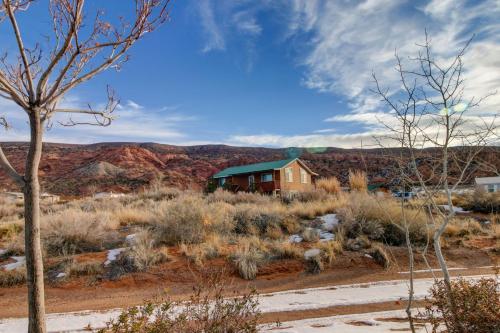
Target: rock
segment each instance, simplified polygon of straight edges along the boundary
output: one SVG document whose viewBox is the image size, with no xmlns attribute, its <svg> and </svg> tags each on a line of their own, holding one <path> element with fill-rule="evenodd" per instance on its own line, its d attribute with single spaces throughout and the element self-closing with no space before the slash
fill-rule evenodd
<svg viewBox="0 0 500 333">
<path fill-rule="evenodd" d="M 312 249 L 310 249 L 304 252 L 304 258 L 307 260 L 313 257 L 320 255 L 321 252 L 320 249 L 314 248 Z"/>
<path fill-rule="evenodd" d="M 294 243 L 299 243 L 303 241 L 303 239 L 300 235 L 294 234 L 289 237 L 289 242 Z"/>
</svg>

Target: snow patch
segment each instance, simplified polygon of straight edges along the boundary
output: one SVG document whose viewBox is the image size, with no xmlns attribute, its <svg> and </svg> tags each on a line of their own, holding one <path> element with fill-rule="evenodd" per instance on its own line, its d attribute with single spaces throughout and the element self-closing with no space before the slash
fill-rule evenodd
<svg viewBox="0 0 500 333">
<path fill-rule="evenodd" d="M 116 248 L 118 249 L 113 249 L 109 250 L 107 255 L 107 259 L 104 264 L 106 266 L 107 266 L 117 259 L 120 253 L 121 253 L 126 250 L 124 249 L 126 248 Z"/>
<path fill-rule="evenodd" d="M 1 249 L 0 247 L 0 256 L 5 255 L 3 254 L 7 253 L 7 250 L 5 249 Z"/>
<path fill-rule="evenodd" d="M 336 214 L 325 214 L 327 215 L 320 216 L 319 219 L 323 222 L 322 227 L 323 230 L 328 231 L 332 231 L 339 223 L 339 221 Z"/>
<path fill-rule="evenodd" d="M 59 273 L 56 277 L 57 278 L 62 278 L 66 277 L 67 274 L 63 272 Z"/>
<path fill-rule="evenodd" d="M 304 252 L 304 258 L 307 260 L 311 258 L 319 255 L 320 253 L 320 249 L 314 248 L 315 249 L 310 249 Z"/>
<path fill-rule="evenodd" d="M 414 270 L 413 273 L 417 273 L 434 272 L 439 272 L 442 270 L 439 268 L 434 268 L 436 269 L 432 269 Z M 469 268 L 463 268 L 457 267 L 459 268 L 448 268 L 449 271 L 463 270 L 467 270 Z M 410 271 L 404 271 L 402 272 L 397 272 L 400 274 L 410 274 Z M 482 267 L 477 267 L 480 268 Z"/>
<path fill-rule="evenodd" d="M 1 268 L 5 269 L 7 271 L 11 271 L 19 268 L 25 265 L 26 261 L 26 260 L 25 256 L 12 256 L 11 259 L 13 259 L 15 262 L 1 266 Z"/>
<path fill-rule="evenodd" d="M 133 234 L 127 235 L 125 238 L 126 242 L 130 244 L 136 243 L 135 242 L 137 234 L 135 233 Z"/>
<path fill-rule="evenodd" d="M 453 212 L 458 213 L 469 213 L 469 211 L 465 211 L 463 208 L 454 206 L 452 208 Z M 444 210 L 451 211 L 450 206 L 448 205 L 437 205 L 440 207 L 444 209 Z"/>
<path fill-rule="evenodd" d="M 303 241 L 303 239 L 300 235 L 296 234 L 289 236 L 289 242 L 292 243 L 299 243 Z"/>
</svg>

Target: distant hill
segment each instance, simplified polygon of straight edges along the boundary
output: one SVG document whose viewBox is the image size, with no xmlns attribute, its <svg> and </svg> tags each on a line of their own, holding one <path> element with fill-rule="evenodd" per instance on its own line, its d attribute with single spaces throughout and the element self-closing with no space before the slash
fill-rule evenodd
<svg viewBox="0 0 500 333">
<path fill-rule="evenodd" d="M 300 157 L 316 172 L 323 176 L 336 176 L 346 184 L 349 169 L 359 169 L 367 171 L 370 182 L 392 184 L 393 180 L 395 161 L 394 157 L 398 155 L 399 149 L 382 150 L 376 149 L 304 148 L 283 148 L 237 147 L 222 145 L 177 146 L 152 143 L 101 143 L 85 145 L 46 143 L 43 148 L 43 154 L 40 171 L 43 189 L 57 194 L 72 195 L 88 194 L 93 191 L 121 191 L 126 192 L 140 189 L 146 186 L 153 180 L 159 179 L 167 185 L 182 188 L 203 188 L 208 178 L 217 171 L 230 166 L 295 157 Z M 0 143 L 7 156 L 18 170 L 22 173 L 28 145 L 22 142 Z M 500 169 L 500 147 L 491 147 L 480 157 Z M 4 173 L 0 170 L 0 189 L 5 188 L 12 189 L 13 185 Z M 432 151 L 421 152 L 422 161 L 432 154 Z M 487 171 L 478 170 L 475 175 L 488 175 Z M 452 168 L 452 174 L 458 171 Z"/>
</svg>

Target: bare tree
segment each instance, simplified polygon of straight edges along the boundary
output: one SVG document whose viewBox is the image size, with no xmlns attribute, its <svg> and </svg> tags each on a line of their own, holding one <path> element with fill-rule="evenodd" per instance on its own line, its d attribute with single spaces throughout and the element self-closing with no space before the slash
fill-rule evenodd
<svg viewBox="0 0 500 333">
<path fill-rule="evenodd" d="M 394 123 L 384 123 L 389 134 L 380 140 L 391 143 L 397 142 L 406 155 L 399 169 L 408 171 L 402 172 L 401 177 L 410 183 L 418 184 L 425 194 L 425 205 L 429 218 L 429 223 L 433 228 L 433 247 L 443 274 L 452 312 L 456 307 L 451 292 L 450 275 L 441 248 L 440 239 L 446 227 L 456 214 L 451 195 L 461 184 L 470 181 L 475 171 L 484 164 L 478 161 L 479 154 L 498 139 L 498 128 L 497 113 L 480 113 L 470 115 L 471 111 L 478 108 L 482 101 L 491 94 L 481 98 L 469 97 L 465 95 L 465 84 L 463 66 L 463 57 L 472 39 L 468 40 L 464 47 L 453 58 L 438 62 L 432 51 L 430 40 L 426 32 L 425 43 L 421 45 L 417 57 L 409 59 L 411 64 L 408 70 L 396 53 L 396 69 L 400 78 L 401 89 L 395 92 L 383 89 L 375 75 L 376 92 L 394 115 Z M 442 193 L 446 196 L 447 206 L 444 210 L 436 202 L 435 198 L 437 193 Z M 456 171 L 452 175 L 451 166 Z"/>
<path fill-rule="evenodd" d="M 108 102 L 105 108 L 98 110 L 92 108 L 72 109 L 59 107 L 66 94 L 76 87 L 110 68 L 119 69 L 128 59 L 127 51 L 147 33 L 154 30 L 169 18 L 169 0 L 136 0 L 127 2 L 133 11 L 133 19 L 130 23 L 123 18 L 117 18 L 113 21 L 108 21 L 101 9 L 92 17 L 85 14 L 85 0 L 48 0 L 48 6 L 50 19 L 52 26 L 49 42 L 37 43 L 31 47 L 25 45 L 22 31 L 17 19 L 19 15 L 28 15 L 36 0 L 0 0 L 0 23 L 9 25 L 17 50 L 16 54 L 5 54 L 0 59 L 0 97 L 15 103 L 26 115 L 29 121 L 30 133 L 30 143 L 23 176 L 13 167 L 0 147 L 0 164 L 8 175 L 24 193 L 25 243 L 28 289 L 29 311 L 29 332 L 38 333 L 46 332 L 45 324 L 43 267 L 40 234 L 40 188 L 38 174 L 39 164 L 42 153 L 43 132 L 56 114 L 67 114 L 69 120 L 60 123 L 65 126 L 74 126 L 80 124 L 108 126 L 113 119 L 113 112 L 118 104 L 112 90 L 108 88 Z M 0 125 L 8 129 L 7 119 L 0 118 Z M 83 115 L 91 116 L 91 121 L 81 119 Z M 74 119 L 70 115 L 81 115 Z"/>
</svg>

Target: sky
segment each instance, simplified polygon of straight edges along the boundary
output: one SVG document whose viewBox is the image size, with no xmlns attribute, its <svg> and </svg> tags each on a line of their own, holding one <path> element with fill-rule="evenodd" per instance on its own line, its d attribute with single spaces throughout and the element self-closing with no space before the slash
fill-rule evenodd
<svg viewBox="0 0 500 333">
<path fill-rule="evenodd" d="M 464 59 L 467 96 L 481 96 L 500 89 L 500 0 L 471 1 L 459 0 L 402 1 L 388 0 L 341 1 L 299 0 L 176 0 L 171 7 L 171 17 L 168 23 L 142 39 L 130 52 L 131 58 L 120 71 L 108 71 L 69 93 L 62 102 L 66 105 L 100 107 L 106 100 L 106 86 L 111 85 L 122 102 L 115 112 L 116 119 L 110 127 L 81 126 L 68 128 L 55 124 L 45 133 L 45 142 L 88 143 L 115 141 L 154 142 L 181 145 L 212 144 L 277 147 L 360 147 L 385 130 L 378 120 L 392 117 L 387 108 L 373 92 L 372 71 L 388 89 L 397 89 L 400 85 L 394 66 L 395 49 L 405 59 L 417 51 L 417 43 L 423 42 L 426 28 L 432 38 L 433 51 L 444 61 L 460 49 L 471 36 L 476 35 Z M 45 39 L 48 31 L 47 1 L 40 1 L 18 17 L 28 44 Z M 0 131 L 0 141 L 27 141 L 26 115 L 6 100 L 0 100 L 0 116 L 5 116 L 13 127 L 8 131 Z M 0 24 L 0 53 L 14 51 L 14 45 L 6 22 Z M 500 108 L 500 97 L 498 93 L 481 104 L 482 112 L 498 115 Z M 118 0 L 106 1 L 106 15 L 117 15 L 125 9 Z M 99 2 L 88 0 L 87 14 L 91 15 Z"/>
</svg>

